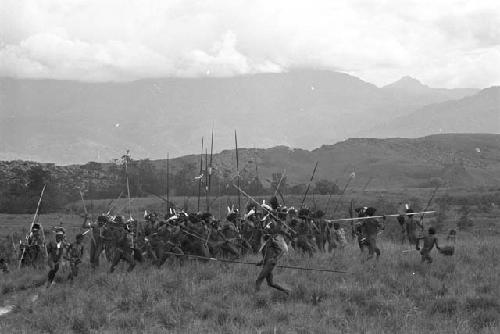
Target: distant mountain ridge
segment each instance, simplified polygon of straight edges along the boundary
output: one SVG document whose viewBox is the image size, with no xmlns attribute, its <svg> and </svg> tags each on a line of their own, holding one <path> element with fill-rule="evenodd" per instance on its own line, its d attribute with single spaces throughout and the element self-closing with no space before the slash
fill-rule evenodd
<svg viewBox="0 0 500 334">
<path fill-rule="evenodd" d="M 405 76 L 395 82 L 381 88 L 387 92 L 391 92 L 395 94 L 404 94 L 412 96 L 421 96 L 426 98 L 426 104 L 441 102 L 445 99 L 452 100 L 460 99 L 466 96 L 472 95 L 478 92 L 478 89 L 468 88 L 457 88 L 453 89 L 437 88 L 432 88 L 423 84 L 418 80 L 409 76 Z"/>
<path fill-rule="evenodd" d="M 234 147 L 234 129 L 238 130 L 239 145 L 266 147 L 281 145 L 311 149 L 325 143 L 334 143 L 349 137 L 357 136 L 367 130 L 407 115 L 428 104 L 462 98 L 474 94 L 477 90 L 440 90 L 426 87 L 415 92 L 401 93 L 401 83 L 380 88 L 344 73 L 316 70 L 296 70 L 288 73 L 262 74 L 225 78 L 179 78 L 149 79 L 123 83 L 89 83 L 72 81 L 0 79 L 0 159 L 26 159 L 64 164 L 81 163 L 92 160 L 106 161 L 120 156 L 129 148 L 135 157 L 161 158 L 169 152 L 172 157 L 200 151 L 201 136 L 209 137 L 211 128 L 215 128 L 215 147 Z"/>
<path fill-rule="evenodd" d="M 407 115 L 401 116 L 362 132 L 362 136 L 385 137 L 418 137 L 438 133 L 500 133 L 500 87 L 492 87 L 483 90 L 474 95 L 455 100 L 425 106 Z"/>
</svg>

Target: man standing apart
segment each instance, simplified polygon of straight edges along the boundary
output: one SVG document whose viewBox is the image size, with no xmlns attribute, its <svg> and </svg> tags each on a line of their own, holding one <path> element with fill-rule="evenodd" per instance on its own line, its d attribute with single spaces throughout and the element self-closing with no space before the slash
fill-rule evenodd
<svg viewBox="0 0 500 334">
<path fill-rule="evenodd" d="M 259 266 L 263 266 L 263 267 L 256 281 L 255 288 L 256 291 L 259 291 L 262 283 L 265 278 L 267 283 L 271 287 L 284 292 L 288 295 L 290 291 L 273 282 L 273 274 L 272 272 L 277 264 L 278 259 L 281 257 L 285 250 L 280 247 L 279 240 L 277 239 L 277 235 L 272 236 L 268 235 L 264 238 L 268 238 L 267 239 L 262 249 L 263 258 L 260 262 L 255 265 Z"/>
</svg>

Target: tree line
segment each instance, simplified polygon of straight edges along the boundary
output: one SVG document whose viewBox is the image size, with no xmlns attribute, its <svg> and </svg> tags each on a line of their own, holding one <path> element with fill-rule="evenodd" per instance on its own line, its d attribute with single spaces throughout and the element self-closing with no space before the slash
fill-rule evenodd
<svg viewBox="0 0 500 334">
<path fill-rule="evenodd" d="M 237 195 L 237 189 L 232 185 L 237 183 L 238 176 L 234 171 L 214 168 L 210 177 L 210 189 L 208 189 L 207 178 L 196 163 L 186 162 L 168 174 L 164 168 L 158 168 L 150 159 L 138 160 L 132 160 L 129 155 L 124 155 L 119 159 L 115 159 L 112 163 L 104 164 L 92 162 L 79 166 L 75 166 L 70 172 L 64 173 L 56 168 L 50 168 L 39 165 L 33 165 L 26 169 L 14 168 L 11 172 L 15 175 L 7 181 L 2 182 L 0 193 L 0 213 L 32 213 L 35 208 L 43 185 L 47 185 L 41 209 L 44 212 L 54 212 L 63 209 L 65 205 L 80 199 L 80 191 L 86 199 L 116 198 L 121 192 L 126 198 L 128 190 L 131 197 L 166 196 L 167 192 L 172 196 L 205 196 L 207 191 L 213 196 Z M 290 184 L 286 176 L 279 172 L 273 173 L 271 178 L 260 178 L 249 173 L 241 172 L 239 176 L 240 187 L 251 196 L 258 196 L 274 194 L 277 190 L 282 195 L 300 195 L 304 193 L 308 183 Z M 311 184 L 310 194 L 333 195 L 341 192 L 337 184 L 331 180 L 320 179 Z"/>
</svg>

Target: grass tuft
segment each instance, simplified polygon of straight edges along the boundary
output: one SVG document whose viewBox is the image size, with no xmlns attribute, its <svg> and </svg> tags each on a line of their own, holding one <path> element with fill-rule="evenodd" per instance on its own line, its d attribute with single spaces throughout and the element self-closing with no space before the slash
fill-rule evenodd
<svg viewBox="0 0 500 334">
<path fill-rule="evenodd" d="M 459 305 L 457 298 L 449 297 L 447 298 L 439 298 L 433 301 L 430 306 L 429 311 L 432 314 L 438 313 L 450 316 L 454 315 L 457 312 Z"/>
</svg>

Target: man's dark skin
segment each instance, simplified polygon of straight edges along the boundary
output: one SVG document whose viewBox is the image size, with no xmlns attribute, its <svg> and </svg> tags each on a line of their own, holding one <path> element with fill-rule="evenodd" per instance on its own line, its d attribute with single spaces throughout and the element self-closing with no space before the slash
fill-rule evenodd
<svg viewBox="0 0 500 334">
<path fill-rule="evenodd" d="M 273 282 L 273 274 L 272 272 L 276 265 L 279 258 L 283 253 L 283 251 L 273 237 L 269 237 L 262 249 L 263 258 L 260 262 L 255 265 L 259 266 L 263 266 L 263 267 L 256 281 L 255 286 L 255 290 L 259 291 L 262 283 L 265 278 L 267 283 L 271 287 L 289 294 L 290 291 Z"/>
<path fill-rule="evenodd" d="M 68 279 L 72 281 L 78 274 L 78 266 L 81 262 L 82 257 L 84 252 L 84 247 L 83 243 L 84 235 L 78 234 L 76 237 L 76 241 L 69 246 L 67 251 L 68 255 L 68 259 L 70 263 L 70 273 Z"/>
<path fill-rule="evenodd" d="M 374 254 L 377 254 L 377 259 L 380 255 L 380 250 L 377 246 L 377 239 L 378 233 L 384 226 L 375 218 L 367 218 L 363 223 L 362 227 L 368 243 L 368 248 L 369 252 L 368 259 L 372 259 Z M 385 221 L 385 216 L 384 219 Z"/>
<path fill-rule="evenodd" d="M 48 254 L 49 258 L 49 263 L 50 269 L 48 274 L 48 278 L 47 287 L 50 287 L 53 283 L 56 274 L 59 269 L 60 265 L 65 249 L 68 245 L 64 240 L 64 234 L 60 233 L 56 233 L 55 242 L 51 242 L 47 247 Z"/>
<path fill-rule="evenodd" d="M 437 249 L 440 250 L 440 248 L 438 244 L 438 240 L 435 236 L 435 229 L 431 226 L 428 231 L 428 234 L 422 238 L 419 238 L 417 242 L 417 249 L 419 249 L 420 240 L 423 240 L 423 246 L 420 252 L 422 257 L 421 260 L 422 263 L 426 262 L 428 263 L 432 263 L 432 259 L 430 255 L 431 250 L 436 246 Z"/>
</svg>

